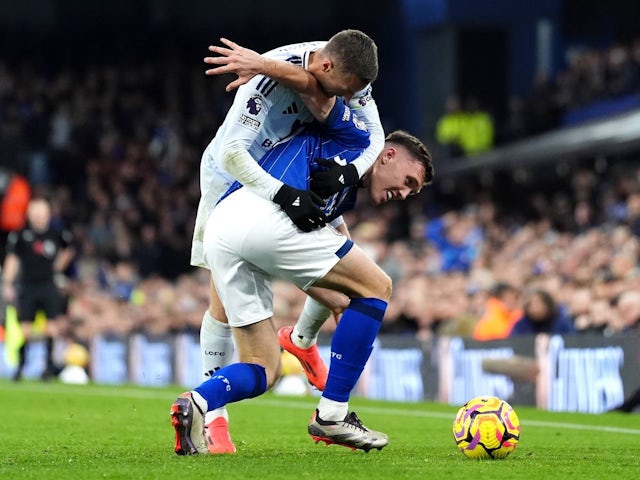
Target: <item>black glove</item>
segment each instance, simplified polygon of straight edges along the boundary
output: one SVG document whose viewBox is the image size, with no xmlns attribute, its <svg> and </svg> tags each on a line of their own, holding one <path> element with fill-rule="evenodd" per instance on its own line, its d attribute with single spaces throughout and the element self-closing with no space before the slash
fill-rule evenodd
<svg viewBox="0 0 640 480">
<path fill-rule="evenodd" d="M 332 195 L 342 190 L 346 187 L 352 186 L 358 184 L 359 176 L 356 167 L 350 163 L 345 166 L 341 166 L 333 160 L 327 159 L 319 158 L 315 160 L 319 165 L 326 168 L 326 170 L 314 172 L 311 178 L 311 190 L 323 198 L 328 198 Z"/>
<path fill-rule="evenodd" d="M 307 190 L 298 190 L 288 185 L 284 184 L 276 194 L 273 199 L 282 209 L 299 229 L 304 232 L 309 232 L 325 225 L 328 220 L 320 207 L 324 206 L 324 202 L 319 196 L 312 192 Z"/>
</svg>

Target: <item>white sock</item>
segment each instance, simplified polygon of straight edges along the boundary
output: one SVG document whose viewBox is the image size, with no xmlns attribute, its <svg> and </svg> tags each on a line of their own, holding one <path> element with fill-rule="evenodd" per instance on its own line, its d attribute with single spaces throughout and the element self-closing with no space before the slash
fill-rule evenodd
<svg viewBox="0 0 640 480">
<path fill-rule="evenodd" d="M 206 412 L 207 412 L 208 406 L 208 402 L 196 391 L 191 391 L 192 398 L 193 400 L 200 409 L 201 411 Z"/>
<path fill-rule="evenodd" d="M 347 416 L 349 407 L 348 402 L 340 402 L 328 399 L 322 396 L 318 404 L 318 415 L 322 420 L 341 421 Z"/>
<path fill-rule="evenodd" d="M 320 329 L 331 313 L 329 309 L 311 297 L 307 297 L 302 311 L 293 329 L 291 337 L 292 342 L 297 346 L 301 348 L 308 348 L 315 345 Z"/>
<path fill-rule="evenodd" d="M 234 351 L 234 346 L 231 328 L 229 325 L 214 318 L 207 309 L 204 314 L 200 334 L 200 341 L 203 371 L 205 379 L 210 377 L 219 369 L 231 363 Z M 205 424 L 209 424 L 215 418 L 222 416 L 228 421 L 228 414 L 225 407 L 221 407 L 205 414 Z"/>
</svg>

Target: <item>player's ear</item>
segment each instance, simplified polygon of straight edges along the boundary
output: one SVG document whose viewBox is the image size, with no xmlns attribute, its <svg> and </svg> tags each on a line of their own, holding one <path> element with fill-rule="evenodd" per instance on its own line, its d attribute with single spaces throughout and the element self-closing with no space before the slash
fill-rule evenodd
<svg viewBox="0 0 640 480">
<path fill-rule="evenodd" d="M 386 147 L 383 152 L 382 161 L 383 164 L 387 164 L 390 163 L 395 156 L 396 154 L 396 149 L 393 147 Z"/>
<path fill-rule="evenodd" d="M 328 57 L 324 57 L 322 63 L 322 71 L 326 73 L 330 72 L 334 67 L 333 61 Z"/>
</svg>

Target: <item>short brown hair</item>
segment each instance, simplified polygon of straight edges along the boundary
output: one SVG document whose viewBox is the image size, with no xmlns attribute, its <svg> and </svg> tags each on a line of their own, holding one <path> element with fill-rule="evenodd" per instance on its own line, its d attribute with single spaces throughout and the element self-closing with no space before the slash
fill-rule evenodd
<svg viewBox="0 0 640 480">
<path fill-rule="evenodd" d="M 431 155 L 424 143 L 414 136 L 403 130 L 396 130 L 387 135 L 386 142 L 394 143 L 402 146 L 407 149 L 411 156 L 421 163 L 424 167 L 424 185 L 428 185 L 433 181 L 434 175 L 434 168 Z"/>
<path fill-rule="evenodd" d="M 331 37 L 323 49 L 324 54 L 333 58 L 339 68 L 358 77 L 363 83 L 367 84 L 371 83 L 377 78 L 378 72 L 378 60 L 377 47 L 374 41 L 367 35 L 361 31 L 352 29 L 348 29 L 340 32 Z"/>
</svg>

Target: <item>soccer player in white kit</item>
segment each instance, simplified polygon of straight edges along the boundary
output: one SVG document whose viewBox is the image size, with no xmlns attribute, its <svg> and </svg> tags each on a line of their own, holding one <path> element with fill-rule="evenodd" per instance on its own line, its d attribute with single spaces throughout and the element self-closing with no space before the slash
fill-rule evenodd
<svg viewBox="0 0 640 480">
<path fill-rule="evenodd" d="M 292 189 L 264 171 L 256 161 L 275 144 L 288 137 L 310 122 L 314 118 L 295 93 L 270 78 L 261 75 L 253 78 L 238 90 L 233 105 L 216 135 L 203 154 L 200 176 L 201 196 L 193 239 L 191 264 L 204 267 L 202 250 L 204 229 L 213 208 L 224 191 L 236 180 L 263 198 L 276 201 L 302 231 L 306 231 L 321 226 L 326 219 L 319 206 L 320 200 L 310 192 Z M 346 178 L 349 184 L 355 183 L 374 161 L 384 142 L 384 135 L 369 85 L 377 76 L 377 50 L 372 40 L 360 31 L 346 30 L 337 34 L 327 42 L 311 42 L 281 47 L 265 54 L 269 58 L 280 59 L 305 68 L 315 76 L 327 94 L 350 96 L 350 106 L 360 112 L 371 134 L 370 145 L 349 168 L 341 167 L 332 169 L 334 190 L 340 188 L 338 180 Z M 230 329 L 226 323 L 226 315 L 212 283 L 210 309 L 204 314 L 201 332 L 201 348 L 205 375 L 210 376 L 218 369 L 229 363 L 233 354 L 233 345 Z M 228 434 L 228 418 L 226 410 L 222 409 L 208 413 L 206 420 L 210 453 L 231 453 L 236 450 Z M 327 308 L 309 298 L 302 316 L 314 322 L 324 321 L 329 313 Z"/>
<path fill-rule="evenodd" d="M 391 282 L 387 275 L 349 239 L 329 225 L 307 234 L 300 232 L 277 206 L 236 183 L 213 210 L 205 231 L 205 262 L 211 269 L 229 317 L 239 349 L 240 362 L 223 368 L 197 388 L 180 396 L 172 406 L 173 424 L 176 430 L 176 452 L 180 454 L 197 453 L 205 448 L 203 425 L 204 413 L 231 402 L 260 395 L 278 379 L 281 367 L 279 345 L 271 322 L 272 308 L 271 279 L 275 276 L 287 279 L 306 291 L 311 285 L 339 290 L 351 299 L 338 325 L 332 344 L 332 361 L 326 388 L 308 428 L 313 439 L 366 450 L 383 448 L 389 442 L 386 434 L 366 428 L 354 412 L 348 413 L 348 398 L 368 358 L 391 292 Z M 325 121 L 324 130 L 311 128 L 266 154 L 260 162 L 263 168 L 297 189 L 308 187 L 308 178 L 316 157 L 337 156 L 339 164 L 352 161 L 369 142 L 365 127 L 342 102 L 325 96 L 328 107 L 322 105 L 314 114 Z M 433 171 L 430 155 L 418 140 L 403 132 L 394 132 L 364 180 L 374 203 L 405 199 L 408 195 L 418 193 L 425 182 L 431 182 Z M 326 201 L 324 208 L 329 220 L 339 214 L 341 204 L 349 201 L 356 187 L 346 187 Z M 216 228 L 219 224 L 231 226 L 225 229 Z"/>
</svg>

